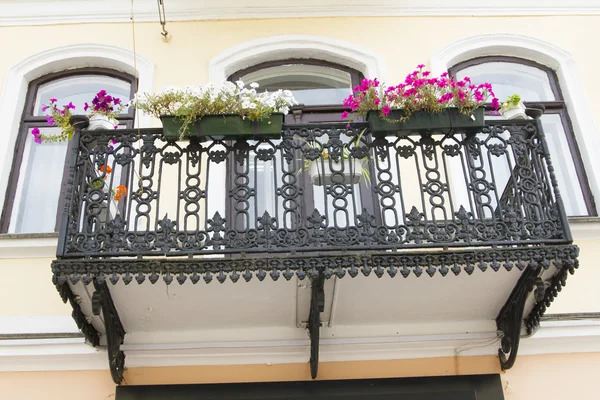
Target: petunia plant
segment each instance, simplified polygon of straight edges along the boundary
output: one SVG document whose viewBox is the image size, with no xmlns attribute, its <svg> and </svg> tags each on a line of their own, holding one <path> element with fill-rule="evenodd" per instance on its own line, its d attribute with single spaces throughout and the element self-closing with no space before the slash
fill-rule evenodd
<svg viewBox="0 0 600 400">
<path fill-rule="evenodd" d="M 42 134 L 38 127 L 33 128 L 31 133 L 34 137 L 34 141 L 39 144 L 46 142 L 58 142 L 70 140 L 74 134 L 75 130 L 70 121 L 76 106 L 71 102 L 60 107 L 56 98 L 51 98 L 48 105 L 42 104 L 42 112 L 46 113 L 46 120 L 49 126 L 54 126 L 60 128 L 61 132 L 57 134 Z M 86 102 L 83 108 L 84 112 L 91 110 L 88 114 L 89 119 L 95 116 L 103 116 L 115 122 L 115 129 L 117 129 L 116 120 L 119 114 L 127 105 L 122 102 L 121 99 L 108 95 L 106 90 L 100 90 L 91 102 L 91 106 Z"/>
<path fill-rule="evenodd" d="M 265 91 L 260 94 L 257 90 L 260 84 L 253 82 L 248 87 L 240 80 L 235 83 L 225 82 L 219 86 L 208 85 L 202 86 L 190 86 L 184 89 L 170 88 L 155 94 L 143 94 L 137 98 L 136 107 L 140 110 L 157 118 L 166 115 L 175 116 L 183 121 L 182 131 L 195 121 L 207 115 L 236 114 L 254 121 L 264 119 L 275 113 L 287 114 L 292 106 L 297 103 L 290 90 L 280 90 L 270 93 Z"/>
<path fill-rule="evenodd" d="M 496 111 L 499 107 L 499 102 L 494 93 L 490 83 L 484 83 L 476 85 L 467 77 L 457 81 L 446 72 L 437 77 L 432 77 L 430 71 L 423 70 L 425 66 L 421 63 L 414 71 L 407 75 L 404 81 L 395 86 L 387 86 L 376 79 L 364 79 L 361 84 L 355 87 L 352 95 L 345 99 L 343 105 L 350 108 L 350 112 L 344 111 L 341 117 L 352 121 L 358 117 L 365 117 L 369 111 L 378 111 L 383 118 L 394 122 L 403 121 L 409 118 L 413 112 L 420 111 L 435 113 L 450 107 L 456 107 L 462 114 L 471 115 L 475 109 L 484 105 L 487 101 L 491 101 L 491 105 Z M 403 109 L 405 114 L 395 121 L 388 117 L 392 109 Z"/>
</svg>

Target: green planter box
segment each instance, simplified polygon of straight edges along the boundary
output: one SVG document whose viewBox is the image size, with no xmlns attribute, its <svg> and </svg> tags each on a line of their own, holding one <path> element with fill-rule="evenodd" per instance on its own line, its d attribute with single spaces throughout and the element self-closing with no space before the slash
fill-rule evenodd
<svg viewBox="0 0 600 400">
<path fill-rule="evenodd" d="M 425 132 L 439 131 L 443 132 L 454 131 L 474 132 L 478 131 L 485 126 L 484 113 L 484 107 L 480 107 L 473 111 L 473 120 L 470 115 L 461 114 L 457 108 L 448 108 L 438 113 L 433 113 L 421 111 L 413 112 L 410 118 L 403 122 L 390 122 L 381 118 L 378 111 L 371 111 L 367 114 L 367 118 L 371 131 L 374 136 L 394 136 L 398 133 Z M 405 115 L 404 109 L 393 109 L 388 116 L 389 119 L 395 120 L 399 119 Z"/>
<path fill-rule="evenodd" d="M 188 127 L 184 133 L 183 138 L 198 137 L 201 141 L 206 139 L 207 137 L 215 140 L 224 139 L 228 140 L 245 139 L 253 140 L 270 139 L 277 139 L 281 138 L 284 115 L 280 113 L 270 115 L 268 118 L 256 121 L 252 121 L 248 119 L 244 119 L 238 115 L 231 115 L 227 114 L 219 115 L 207 115 L 198 120 Z M 169 141 L 174 141 L 179 140 L 182 121 L 176 117 L 172 116 L 161 116 L 161 120 L 163 124 L 163 131 L 165 138 Z"/>
</svg>

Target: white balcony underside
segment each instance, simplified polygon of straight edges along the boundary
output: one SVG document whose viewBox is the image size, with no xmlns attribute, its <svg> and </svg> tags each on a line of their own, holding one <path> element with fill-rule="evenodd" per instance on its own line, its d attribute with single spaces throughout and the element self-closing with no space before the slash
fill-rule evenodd
<svg viewBox="0 0 600 400">
<path fill-rule="evenodd" d="M 175 282 L 168 286 L 160 279 L 155 285 L 148 282 L 139 285 L 134 281 L 126 286 L 120 281 L 115 285 L 109 284 L 112 298 L 126 331 L 125 346 L 159 346 L 166 343 L 176 346 L 190 344 L 244 343 L 243 347 L 269 342 L 307 341 L 306 322 L 308 318 L 311 290 L 309 280 L 272 281 L 268 276 L 263 282 L 257 280 L 206 284 L 202 280 L 195 285 L 188 281 L 181 285 Z M 517 268 L 509 271 L 502 269 L 496 272 L 490 269 L 484 272 L 477 269 L 470 276 L 463 271 L 457 276 L 451 273 L 444 277 L 438 273 L 432 277 L 427 276 L 391 277 L 361 276 L 328 279 L 325 284 L 325 308 L 322 316 L 321 340 L 338 340 L 359 338 L 378 341 L 378 338 L 415 338 L 432 335 L 438 337 L 478 334 L 495 335 L 496 327 L 495 319 L 522 274 Z M 82 309 L 86 315 L 91 315 L 91 293 L 86 293 L 80 282 L 73 288 L 74 294 L 80 296 Z M 105 332 L 101 317 L 93 317 L 93 324 L 101 332 Z M 552 267 L 543 276 L 545 281 L 557 271 Z M 525 314 L 531 309 L 533 301 L 530 297 Z M 92 291 L 92 284 L 85 289 Z"/>
</svg>

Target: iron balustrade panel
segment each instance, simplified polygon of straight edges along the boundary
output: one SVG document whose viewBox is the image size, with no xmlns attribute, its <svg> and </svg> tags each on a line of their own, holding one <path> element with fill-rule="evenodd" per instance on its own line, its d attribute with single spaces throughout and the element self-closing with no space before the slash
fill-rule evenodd
<svg viewBox="0 0 600 400">
<path fill-rule="evenodd" d="M 78 144 L 72 155 L 58 257 L 171 256 L 342 251 L 397 250 L 410 248 L 491 246 L 570 243 L 571 239 L 558 187 L 539 120 L 505 121 L 493 120 L 479 134 L 455 132 L 401 135 L 397 137 L 374 138 L 363 123 L 350 127 L 334 123 L 284 127 L 281 140 L 212 140 L 169 143 L 164 140 L 161 129 L 77 132 Z"/>
</svg>

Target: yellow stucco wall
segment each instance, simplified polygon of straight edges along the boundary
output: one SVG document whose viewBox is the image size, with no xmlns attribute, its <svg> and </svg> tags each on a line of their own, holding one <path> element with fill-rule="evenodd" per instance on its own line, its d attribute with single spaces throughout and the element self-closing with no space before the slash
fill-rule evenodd
<svg viewBox="0 0 600 400">
<path fill-rule="evenodd" d="M 156 64 L 156 88 L 206 82 L 208 75 L 208 61 L 223 50 L 248 40 L 277 35 L 313 35 L 342 40 L 362 46 L 382 56 L 386 63 L 390 80 L 401 79 L 419 63 L 428 64 L 431 55 L 445 46 L 465 37 L 493 33 L 505 33 L 529 36 L 551 43 L 573 54 L 576 60 L 593 109 L 598 109 L 600 102 L 596 95 L 600 88 L 595 68 L 600 56 L 591 50 L 586 39 L 600 36 L 600 17 L 587 16 L 583 17 L 494 17 L 328 18 L 277 19 L 261 20 L 175 22 L 169 22 L 169 31 L 173 36 L 169 43 L 161 42 L 159 23 L 137 23 L 135 30 L 137 51 Z M 133 49 L 132 29 L 130 24 L 86 24 L 82 25 L 68 25 L 0 28 L 0 34 L 4 37 L 10 37 L 11 41 L 2 45 L 6 50 L 0 60 L 0 78 L 13 65 L 31 55 L 50 48 L 78 43 L 100 43 Z M 58 40 L 46 40 L 46 38 L 61 38 Z"/>
<path fill-rule="evenodd" d="M 482 374 L 501 373 L 506 400 L 529 400 L 536 399 L 555 400 L 596 398 L 595 378 L 600 367 L 600 353 L 576 353 L 572 354 L 536 356 L 521 356 L 513 368 L 507 372 L 499 372 L 496 357 L 461 357 L 458 361 L 452 357 L 414 360 L 370 361 L 335 363 L 321 363 L 319 370 L 319 380 L 374 378 Z M 107 370 L 96 371 L 19 372 L 0 374 L 0 386 L 3 398 L 14 400 L 52 399 L 71 400 L 103 400 L 114 399 L 115 387 Z M 162 368 L 136 368 L 126 371 L 126 385 L 163 384 L 187 384 L 243 382 L 295 381 L 310 380 L 307 364 L 284 364 L 271 366 L 263 365 L 220 366 Z"/>
</svg>

